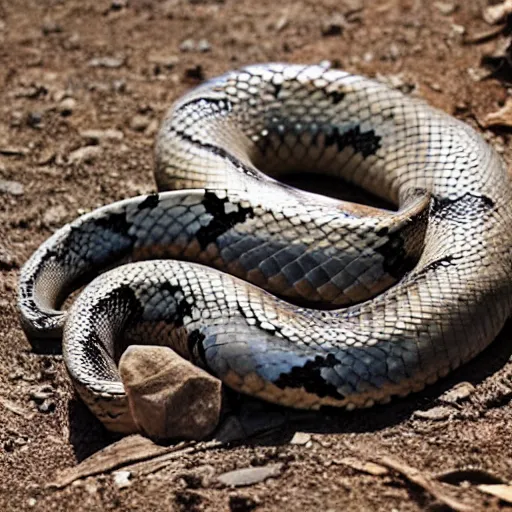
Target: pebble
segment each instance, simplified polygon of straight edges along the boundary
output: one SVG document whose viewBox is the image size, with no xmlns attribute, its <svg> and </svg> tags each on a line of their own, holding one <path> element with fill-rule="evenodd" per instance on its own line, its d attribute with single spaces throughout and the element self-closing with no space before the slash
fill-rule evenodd
<svg viewBox="0 0 512 512">
<path fill-rule="evenodd" d="M 68 155 L 68 162 L 72 164 L 76 164 L 78 165 L 86 163 L 92 163 L 103 154 L 103 149 L 99 146 L 86 146 L 76 150 L 72 152 Z"/>
<path fill-rule="evenodd" d="M 128 0 L 112 0 L 111 5 L 111 9 L 114 10 L 120 10 L 128 6 Z"/>
<path fill-rule="evenodd" d="M 4 193 L 12 195 L 17 196 L 23 195 L 24 192 L 24 188 L 22 184 L 16 181 L 0 179 L 0 193 Z"/>
<path fill-rule="evenodd" d="M 180 51 L 184 52 L 188 52 L 193 51 L 196 49 L 196 44 L 194 40 L 192 39 L 187 39 L 183 41 L 182 42 L 179 46 Z"/>
<path fill-rule="evenodd" d="M 347 24 L 345 17 L 341 14 L 336 14 L 330 17 L 322 24 L 321 31 L 323 36 L 326 37 L 338 35 L 342 34 L 343 30 Z"/>
<path fill-rule="evenodd" d="M 113 129 L 100 130 L 98 129 L 92 129 L 88 130 L 84 130 L 80 132 L 81 137 L 85 139 L 89 144 L 96 144 L 101 143 L 107 141 L 111 141 L 118 142 L 123 140 L 124 136 L 123 132 L 119 130 Z"/>
<path fill-rule="evenodd" d="M 42 219 L 44 224 L 49 225 L 57 225 L 62 224 L 62 221 L 67 217 L 68 213 L 67 209 L 64 205 L 60 204 L 61 205 L 56 205 L 49 208 L 44 214 Z"/>
<path fill-rule="evenodd" d="M 440 401 L 448 403 L 458 403 L 467 400 L 471 394 L 475 391 L 475 387 L 471 383 L 467 382 L 460 382 L 452 388 L 441 395 L 439 398 Z"/>
<path fill-rule="evenodd" d="M 43 413 L 47 413 L 55 411 L 55 403 L 52 399 L 55 393 L 52 387 L 48 385 L 45 385 L 32 390 L 29 395 L 32 401 L 36 403 L 38 411 Z"/>
<path fill-rule="evenodd" d="M 296 432 L 290 441 L 290 444 L 297 445 L 306 445 L 311 440 L 311 436 L 309 433 L 301 432 Z"/>
<path fill-rule="evenodd" d="M 145 135 L 149 137 L 151 137 L 155 135 L 158 131 L 160 124 L 158 120 L 154 118 L 149 124 L 144 131 Z"/>
<path fill-rule="evenodd" d="M 434 5 L 441 14 L 445 16 L 448 16 L 454 13 L 457 8 L 457 5 L 453 3 L 440 1 L 436 1 L 438 2 L 434 2 Z"/>
<path fill-rule="evenodd" d="M 132 485 L 131 477 L 132 475 L 130 471 L 122 470 L 120 471 L 116 471 L 112 473 L 113 475 L 114 483 L 116 487 L 120 489 L 128 487 Z"/>
<path fill-rule="evenodd" d="M 50 400 L 46 400 L 42 403 L 37 405 L 37 408 L 39 412 L 44 413 L 49 413 L 54 411 L 56 406 L 54 402 Z"/>
<path fill-rule="evenodd" d="M 73 33 L 67 40 L 62 43 L 65 50 L 75 50 L 79 49 L 81 45 L 79 33 Z"/>
<path fill-rule="evenodd" d="M 289 24 L 289 19 L 287 14 L 284 14 L 279 18 L 275 24 L 275 29 L 278 33 L 279 32 L 286 28 Z"/>
<path fill-rule="evenodd" d="M 120 68 L 124 64 L 125 60 L 124 58 L 108 57 L 101 57 L 99 58 L 94 58 L 89 61 L 88 65 L 91 67 L 116 68 Z"/>
<path fill-rule="evenodd" d="M 39 112 L 29 112 L 27 115 L 27 125 L 31 127 L 32 128 L 41 128 L 42 118 L 43 120 L 43 115 Z"/>
<path fill-rule="evenodd" d="M 54 33 L 58 33 L 62 32 L 62 27 L 56 21 L 52 20 L 45 20 L 42 25 L 41 29 L 44 35 L 48 35 Z"/>
<path fill-rule="evenodd" d="M 455 412 L 453 408 L 445 406 L 437 406 L 430 409 L 424 411 L 418 410 L 413 413 L 413 418 L 416 419 L 428 420 L 439 421 L 445 420 L 450 418 Z"/>
<path fill-rule="evenodd" d="M 149 117 L 144 115 L 138 114 L 133 117 L 130 121 L 130 128 L 135 131 L 139 132 L 143 132 L 149 125 L 151 121 Z"/>
<path fill-rule="evenodd" d="M 119 370 L 125 388 L 135 424 L 149 437 L 161 439 L 173 438 L 182 439 L 202 439 L 211 434 L 219 422 L 221 406 L 221 382 L 217 379 L 184 359 L 167 347 L 131 345 L 123 354 L 119 363 Z"/>
<path fill-rule="evenodd" d="M 279 476 L 281 473 L 283 466 L 282 462 L 260 467 L 252 467 L 240 469 L 224 473 L 218 476 L 217 479 L 220 483 L 226 486 L 233 487 L 249 486 L 263 481 L 269 478 Z"/>
<path fill-rule="evenodd" d="M 68 116 L 72 114 L 76 106 L 76 101 L 74 98 L 68 97 L 62 100 L 59 104 L 57 108 L 58 112 L 63 116 Z"/>
<path fill-rule="evenodd" d="M 208 40 L 204 39 L 200 39 L 197 45 L 198 52 L 207 52 L 211 50 L 211 45 Z"/>
<path fill-rule="evenodd" d="M 485 21 L 489 24 L 497 24 L 503 22 L 512 12 L 512 1 L 508 0 L 503 1 L 503 2 L 491 5 L 487 7 L 483 10 L 482 16 Z"/>
</svg>

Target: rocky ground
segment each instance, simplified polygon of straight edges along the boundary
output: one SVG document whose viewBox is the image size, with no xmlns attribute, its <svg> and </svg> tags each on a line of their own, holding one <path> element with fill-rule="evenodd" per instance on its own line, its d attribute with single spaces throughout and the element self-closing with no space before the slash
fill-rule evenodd
<svg viewBox="0 0 512 512">
<path fill-rule="evenodd" d="M 55 229 L 96 206 L 154 190 L 152 156 L 154 136 L 164 112 L 175 98 L 199 81 L 246 63 L 266 61 L 317 62 L 327 60 L 344 69 L 380 78 L 443 109 L 475 126 L 510 161 L 510 128 L 489 128 L 492 123 L 508 124 L 508 112 L 488 117 L 506 104 L 509 64 L 505 51 L 508 28 L 491 20 L 486 1 L 356 0 L 249 1 L 245 0 L 84 0 L 0 1 L 0 264 L 0 509 L 7 511 L 34 510 L 321 510 L 498 510 L 511 504 L 512 450 L 510 422 L 512 391 L 511 337 L 505 331 L 481 357 L 421 394 L 364 412 L 315 415 L 297 415 L 242 400 L 234 402 L 224 430 L 212 442 L 159 447 L 136 436 L 118 442 L 107 434 L 74 395 L 60 357 L 34 354 L 18 324 L 15 299 L 20 265 Z M 497 71 L 490 77 L 483 63 Z"/>
</svg>

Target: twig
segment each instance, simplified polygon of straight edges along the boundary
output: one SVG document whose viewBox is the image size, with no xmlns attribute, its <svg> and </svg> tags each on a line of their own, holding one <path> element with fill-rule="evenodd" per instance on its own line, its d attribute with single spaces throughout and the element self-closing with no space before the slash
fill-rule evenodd
<svg viewBox="0 0 512 512">
<path fill-rule="evenodd" d="M 440 502 L 458 512 L 470 512 L 474 510 L 474 507 L 465 504 L 445 494 L 438 484 L 429 477 L 425 475 L 419 470 L 394 457 L 386 455 L 370 457 L 373 461 L 397 472 L 412 483 L 418 486 L 430 494 Z"/>
</svg>

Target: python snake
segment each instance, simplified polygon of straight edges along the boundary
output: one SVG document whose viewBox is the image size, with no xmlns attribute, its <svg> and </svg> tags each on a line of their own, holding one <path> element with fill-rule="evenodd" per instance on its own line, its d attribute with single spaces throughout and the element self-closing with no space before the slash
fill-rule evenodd
<svg viewBox="0 0 512 512">
<path fill-rule="evenodd" d="M 267 64 L 250 66 L 206 82 L 178 100 L 165 118 L 156 143 L 156 180 L 161 193 L 128 199 L 97 209 L 60 229 L 36 251 L 22 269 L 19 286 L 21 322 L 29 338 L 63 337 L 64 360 L 81 397 L 109 429 L 128 432 L 134 428 L 116 362 L 130 343 L 165 345 L 212 373 L 233 389 L 287 406 L 316 409 L 322 406 L 365 407 L 419 390 L 480 353 L 496 336 L 512 311 L 512 185 L 503 160 L 471 127 L 424 103 L 373 80 L 321 66 Z M 317 180 L 327 177 L 354 184 L 394 204 L 395 210 L 359 205 L 299 190 L 274 179 L 295 171 L 314 172 Z M 68 312 L 58 310 L 69 293 L 102 272 L 78 297 Z"/>
</svg>

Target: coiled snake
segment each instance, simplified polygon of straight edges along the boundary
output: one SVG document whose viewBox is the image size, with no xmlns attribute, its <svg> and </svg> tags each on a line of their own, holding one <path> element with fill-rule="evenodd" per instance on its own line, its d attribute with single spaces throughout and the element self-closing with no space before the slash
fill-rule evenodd
<svg viewBox="0 0 512 512">
<path fill-rule="evenodd" d="M 156 178 L 159 189 L 178 190 L 124 200 L 93 211 L 60 229 L 34 253 L 21 272 L 19 297 L 22 325 L 31 338 L 63 336 L 64 359 L 79 393 L 92 410 L 112 430 L 129 430 L 130 415 L 116 363 L 128 343 L 164 344 L 214 374 L 235 390 L 288 406 L 317 409 L 322 406 L 366 407 L 419 390 L 475 356 L 494 339 L 512 310 L 512 185 L 503 161 L 470 126 L 374 80 L 319 66 L 267 64 L 250 66 L 212 80 L 188 93 L 173 106 L 160 129 L 156 146 Z M 322 176 L 339 177 L 397 205 L 396 211 L 349 203 L 294 189 L 273 179 L 293 171 L 310 171 Z M 67 313 L 57 310 L 71 290 L 112 266 L 84 289 Z"/>
</svg>

